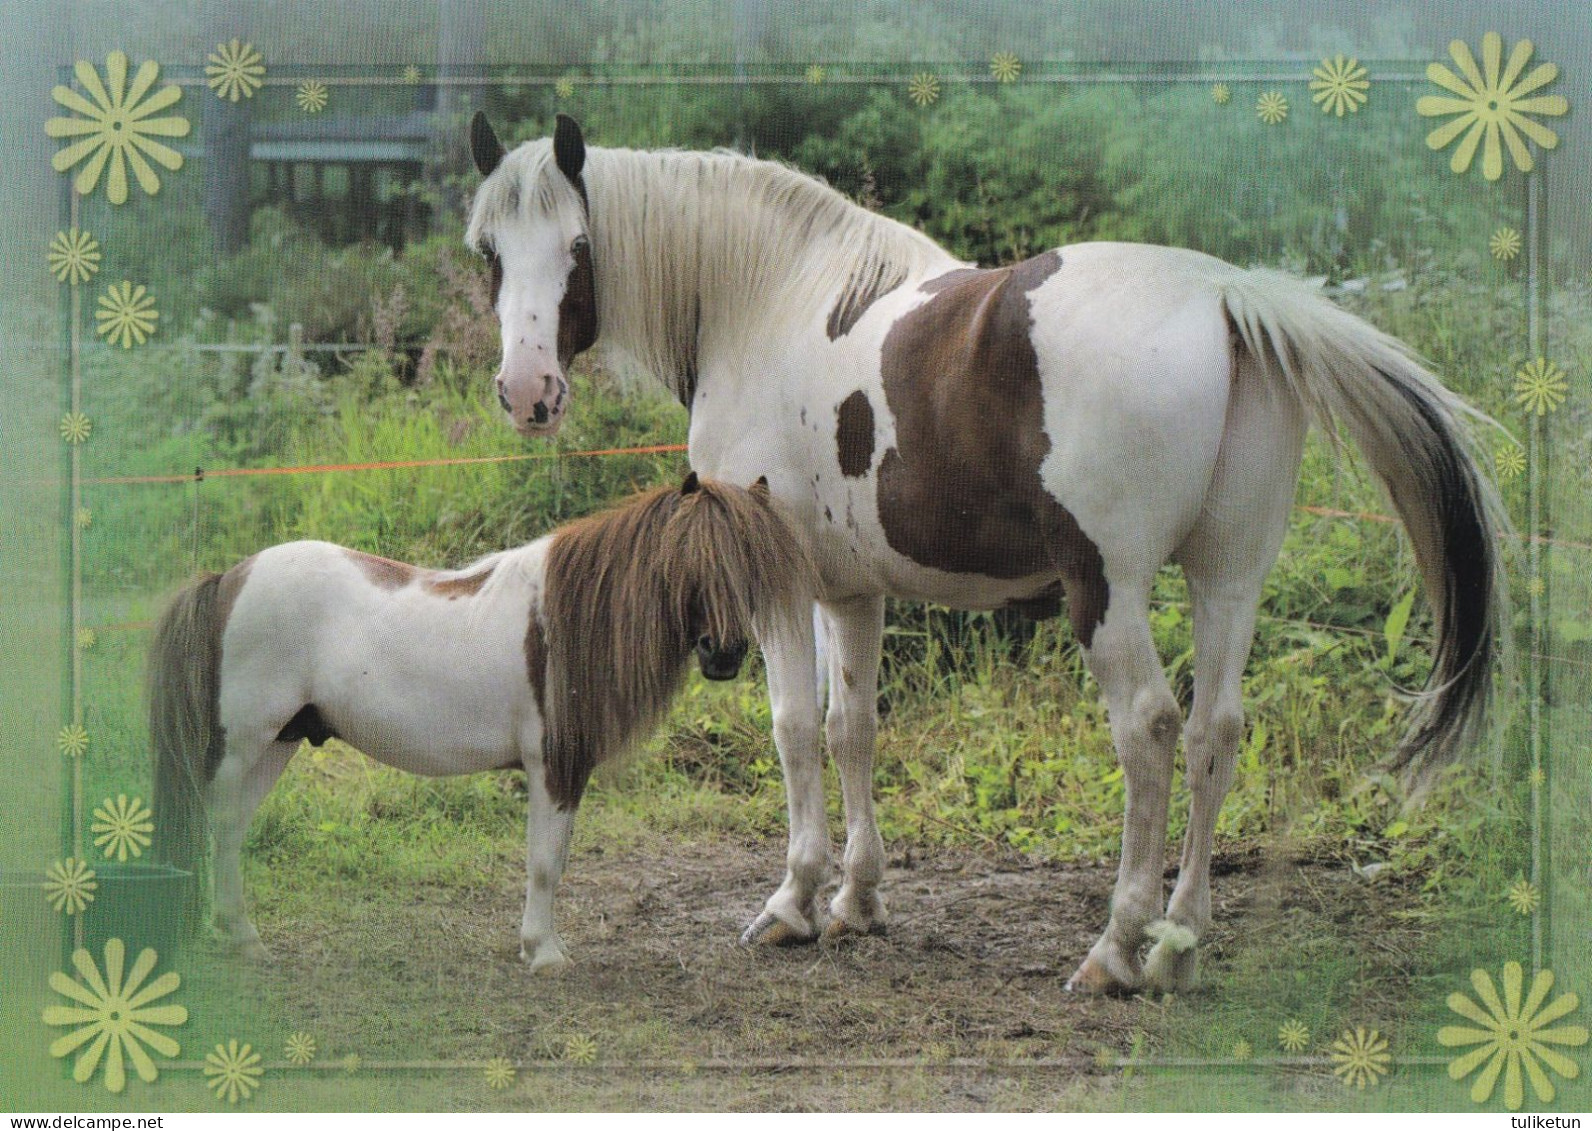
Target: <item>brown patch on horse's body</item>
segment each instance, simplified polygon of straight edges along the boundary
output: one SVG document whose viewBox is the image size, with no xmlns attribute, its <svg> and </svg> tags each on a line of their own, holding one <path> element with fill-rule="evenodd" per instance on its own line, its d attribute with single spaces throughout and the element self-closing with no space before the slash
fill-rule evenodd
<svg viewBox="0 0 1592 1131">
<path fill-rule="evenodd" d="M 1003 269 L 957 269 L 921 285 L 932 299 L 898 319 L 884 340 L 882 356 L 883 387 L 895 421 L 896 445 L 881 458 L 878 479 L 878 514 L 889 546 L 916 563 L 948 572 L 1011 580 L 1054 572 L 1062 578 L 1075 632 L 1086 647 L 1105 612 L 1110 594 L 1099 550 L 1043 484 L 1040 468 L 1051 447 L 1044 429 L 1042 384 L 1031 336 L 1032 318 L 1029 295 L 1061 267 L 1060 253 L 1050 252 Z"/>
<path fill-rule="evenodd" d="M 342 552 L 362 570 L 369 581 L 378 588 L 389 590 L 401 589 L 411 583 L 420 571 L 412 565 L 360 551 L 346 548 Z"/>
<path fill-rule="evenodd" d="M 473 573 L 462 576 L 443 578 L 427 577 L 424 584 L 427 592 L 450 599 L 477 595 L 493 573 L 494 567 L 490 565 Z"/>
<path fill-rule="evenodd" d="M 875 422 L 873 408 L 866 394 L 860 388 L 851 394 L 837 407 L 837 422 L 836 441 L 838 462 L 843 476 L 857 478 L 866 475 L 872 465 L 875 442 Z"/>
<path fill-rule="evenodd" d="M 215 581 L 215 598 L 210 663 L 212 672 L 219 673 L 221 669 L 223 639 L 232 611 L 258 555 L 251 555 L 224 572 Z M 214 720 L 205 754 L 204 777 L 205 782 L 212 780 L 225 754 L 225 732 L 219 721 L 219 697 L 220 681 L 216 678 L 213 689 L 215 697 L 209 706 L 210 718 Z"/>
</svg>

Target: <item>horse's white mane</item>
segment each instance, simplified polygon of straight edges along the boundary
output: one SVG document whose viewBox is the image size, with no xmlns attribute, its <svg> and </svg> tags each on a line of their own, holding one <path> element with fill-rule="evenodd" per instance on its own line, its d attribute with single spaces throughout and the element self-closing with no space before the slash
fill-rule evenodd
<svg viewBox="0 0 1592 1131">
<path fill-rule="evenodd" d="M 837 302 L 870 298 L 934 267 L 954 266 L 956 261 L 926 236 L 902 224 L 863 209 L 820 180 L 786 166 L 732 152 L 654 151 L 589 148 L 583 177 L 590 202 L 590 225 L 602 340 L 687 396 L 704 355 L 736 356 L 756 341 L 827 316 Z M 580 209 L 580 199 L 556 168 L 546 139 L 519 146 L 483 185 L 475 201 L 467 238 L 474 245 L 514 218 Z"/>
</svg>

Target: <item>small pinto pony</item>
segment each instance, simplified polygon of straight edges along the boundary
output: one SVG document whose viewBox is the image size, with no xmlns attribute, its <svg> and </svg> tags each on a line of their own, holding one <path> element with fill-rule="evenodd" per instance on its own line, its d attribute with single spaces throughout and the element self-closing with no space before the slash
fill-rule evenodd
<svg viewBox="0 0 1592 1131">
<path fill-rule="evenodd" d="M 692 474 L 680 486 L 655 489 L 616 509 L 569 524 L 525 546 L 491 555 L 457 571 L 426 570 L 323 542 L 301 541 L 271 546 L 222 573 L 203 576 L 178 595 L 158 624 L 149 671 L 150 722 L 155 758 L 157 826 L 167 861 L 192 869 L 202 858 L 206 816 L 214 833 L 214 916 L 217 930 L 250 958 L 266 956 L 243 900 L 240 854 L 250 818 L 303 740 L 317 746 L 336 736 L 387 765 L 430 777 L 523 767 L 527 774 L 527 889 L 520 954 L 535 969 L 563 964 L 567 954 L 554 924 L 553 895 L 567 858 L 573 816 L 593 768 L 634 744 L 656 723 L 680 685 L 693 650 L 705 677 L 726 680 L 738 674 L 751 635 L 808 625 L 814 584 L 805 546 L 772 505 L 764 479 L 745 490 Z"/>
</svg>

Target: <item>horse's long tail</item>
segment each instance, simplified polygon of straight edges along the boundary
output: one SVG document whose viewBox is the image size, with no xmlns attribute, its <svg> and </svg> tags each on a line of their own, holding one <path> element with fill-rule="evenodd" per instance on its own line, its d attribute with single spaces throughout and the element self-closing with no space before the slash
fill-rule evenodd
<svg viewBox="0 0 1592 1131">
<path fill-rule="evenodd" d="M 1494 663 L 1509 652 L 1508 597 L 1498 541 L 1509 521 L 1477 455 L 1469 424 L 1493 422 L 1444 388 L 1402 343 L 1336 306 L 1303 283 L 1273 272 L 1238 272 L 1220 281 L 1226 307 L 1244 350 L 1287 386 L 1329 436 L 1336 439 L 1339 421 L 1385 487 L 1412 543 L 1438 629 L 1428 690 L 1419 697 L 1406 734 L 1392 760 L 1392 768 L 1417 792 L 1480 733 L 1490 706 Z"/>
<path fill-rule="evenodd" d="M 218 717 L 217 595 L 221 574 L 206 574 L 181 591 L 166 610 L 156 628 L 147 674 L 149 721 L 154 757 L 156 855 L 167 863 L 195 874 L 196 880 L 181 912 L 185 928 L 196 926 L 206 829 L 203 789 L 206 760 L 222 738 Z"/>
</svg>

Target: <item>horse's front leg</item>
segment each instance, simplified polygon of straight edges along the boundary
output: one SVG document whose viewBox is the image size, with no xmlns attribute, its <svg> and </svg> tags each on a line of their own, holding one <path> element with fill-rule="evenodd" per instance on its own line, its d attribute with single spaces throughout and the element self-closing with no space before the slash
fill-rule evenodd
<svg viewBox="0 0 1592 1131">
<path fill-rule="evenodd" d="M 884 869 L 884 848 L 873 813 L 872 773 L 877 725 L 877 697 L 884 617 L 884 597 L 872 594 L 822 606 L 827 626 L 830 700 L 826 723 L 827 749 L 837 768 L 842 789 L 846 826 L 842 886 L 830 904 L 831 920 L 823 935 L 830 940 L 849 933 L 882 932 L 886 922 L 885 906 L 877 890 Z"/>
<path fill-rule="evenodd" d="M 819 712 L 816 683 L 816 644 L 811 621 L 806 616 L 766 629 L 760 642 L 765 659 L 772 712 L 774 736 L 784 775 L 789 815 L 789 841 L 786 878 L 741 938 L 748 945 L 776 945 L 814 941 L 817 937 L 815 896 L 828 871 L 829 848 L 824 805 L 821 756 L 818 741 Z"/>
<path fill-rule="evenodd" d="M 538 759 L 527 763 L 527 876 L 526 897 L 520 933 L 521 941 L 520 955 L 533 971 L 558 969 L 569 961 L 566 949 L 556 927 L 554 917 L 554 895 L 567 861 L 575 808 L 574 801 L 562 808 L 550 795 L 542 762 Z"/>
</svg>

